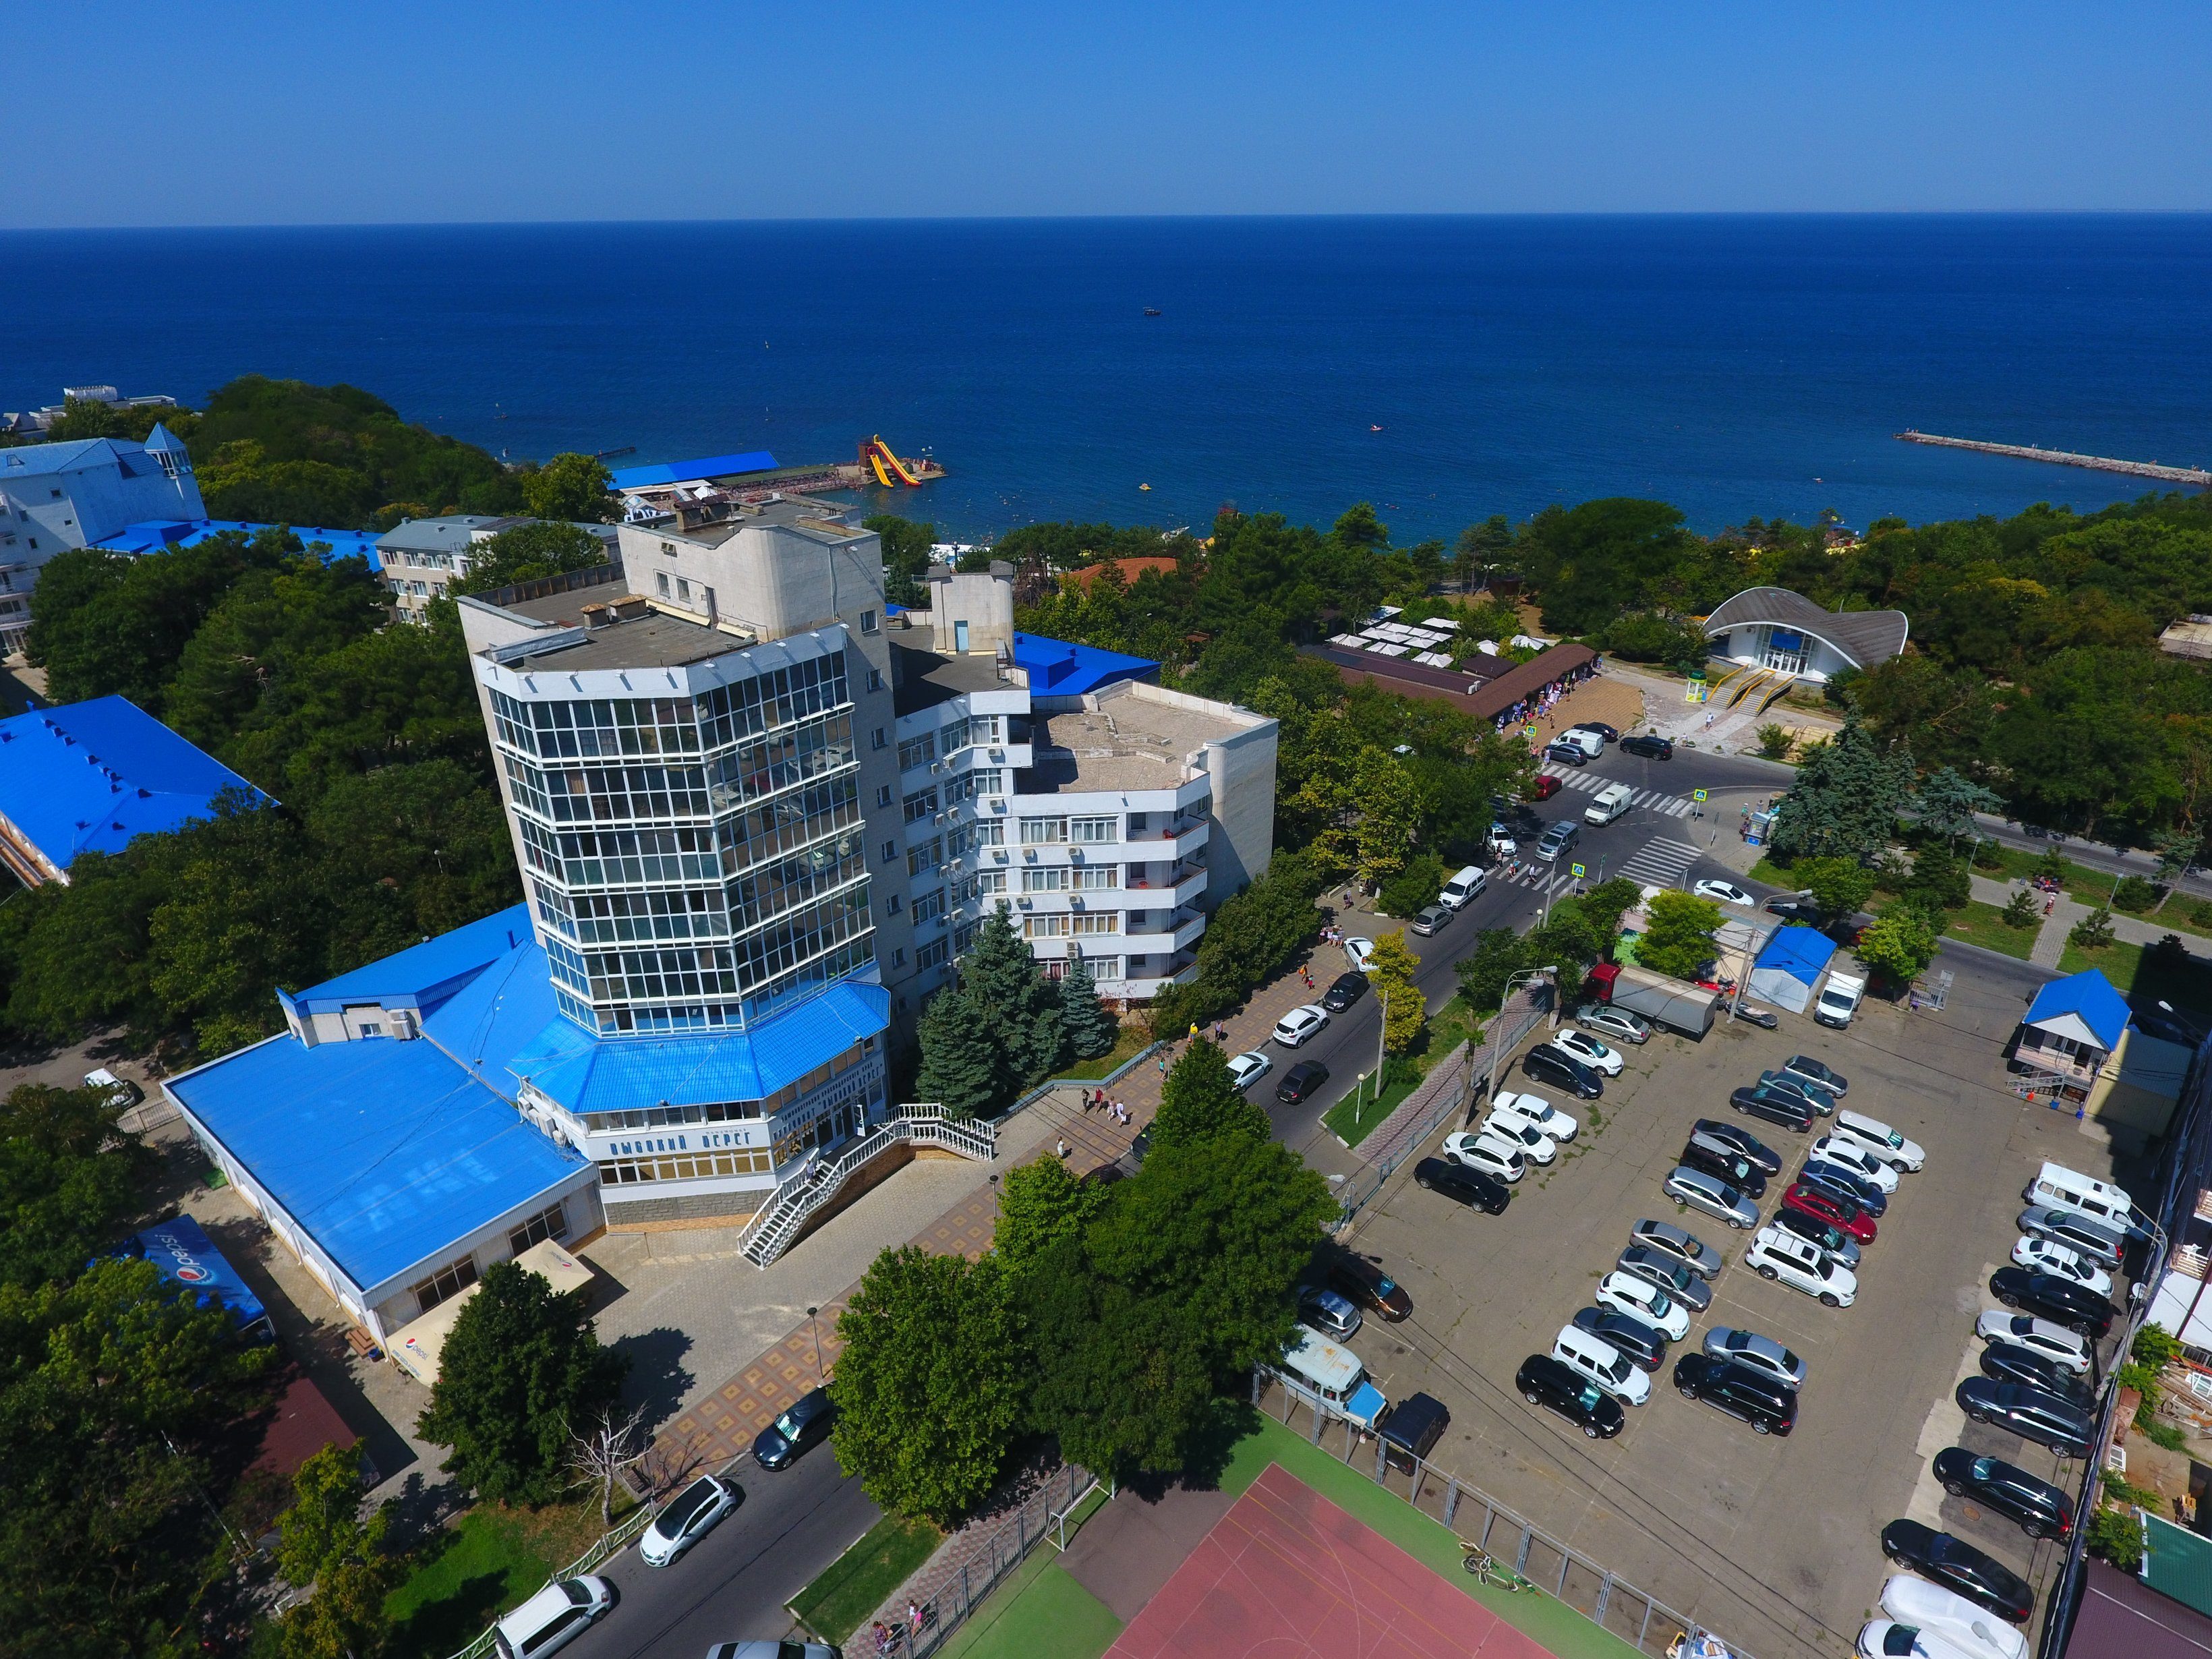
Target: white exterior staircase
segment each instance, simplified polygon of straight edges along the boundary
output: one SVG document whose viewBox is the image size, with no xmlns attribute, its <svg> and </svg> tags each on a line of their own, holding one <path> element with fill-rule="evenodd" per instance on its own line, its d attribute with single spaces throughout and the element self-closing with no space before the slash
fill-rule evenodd
<svg viewBox="0 0 2212 1659">
<path fill-rule="evenodd" d="M 898 1141 L 936 1146 L 983 1163 L 995 1158 L 996 1125 L 991 1122 L 953 1120 L 940 1104 L 909 1104 L 829 1158 L 812 1158 L 776 1188 L 740 1237 L 741 1253 L 757 1267 L 767 1268 L 795 1241 L 809 1219 L 837 1196 L 851 1176 Z"/>
</svg>

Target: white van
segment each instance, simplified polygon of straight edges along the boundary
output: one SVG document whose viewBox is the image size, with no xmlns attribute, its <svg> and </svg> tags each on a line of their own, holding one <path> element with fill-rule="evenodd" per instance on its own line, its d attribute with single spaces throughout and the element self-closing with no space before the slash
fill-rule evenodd
<svg viewBox="0 0 2212 1659">
<path fill-rule="evenodd" d="M 492 1634 L 495 1649 L 501 1659 L 538 1659 L 566 1645 L 612 1607 L 612 1590 L 606 1580 L 593 1575 L 551 1583 L 495 1625 Z"/>
<path fill-rule="evenodd" d="M 1613 1346 L 1571 1324 L 1562 1328 L 1554 1343 L 1552 1355 L 1627 1405 L 1639 1406 L 1648 1402 L 1652 1391 L 1650 1377 L 1620 1352 Z"/>
<path fill-rule="evenodd" d="M 1600 792 L 1585 811 L 1584 821 L 1598 827 L 1609 823 L 1623 815 L 1629 810 L 1633 793 L 1627 785 L 1616 783 L 1609 786 Z"/>
<path fill-rule="evenodd" d="M 1484 890 L 1486 885 L 1486 874 L 1482 869 L 1473 866 L 1462 867 L 1441 886 L 1438 894 L 1438 902 L 1455 913 Z"/>
<path fill-rule="evenodd" d="M 1300 1323 L 1281 1363 L 1281 1370 L 1315 1393 L 1363 1429 L 1371 1431 L 1389 1406 L 1386 1399 L 1367 1377 L 1362 1363 L 1355 1353 L 1311 1328 Z"/>
<path fill-rule="evenodd" d="M 2155 1229 L 2152 1219 L 2135 1206 L 2130 1196 L 2122 1188 L 2048 1161 L 2023 1194 L 2027 1204 L 2071 1211 L 2118 1230 L 2148 1236 Z"/>
<path fill-rule="evenodd" d="M 1569 744 L 1582 750 L 1587 757 L 1593 759 L 1601 757 L 1605 746 L 1605 739 L 1596 732 L 1577 727 L 1559 733 L 1552 741 Z"/>
<path fill-rule="evenodd" d="M 1903 1171 L 1917 1172 L 1924 1166 L 1924 1150 L 1881 1121 L 1853 1111 L 1839 1109 L 1829 1127 L 1829 1134 L 1856 1143 L 1876 1158 Z"/>
</svg>

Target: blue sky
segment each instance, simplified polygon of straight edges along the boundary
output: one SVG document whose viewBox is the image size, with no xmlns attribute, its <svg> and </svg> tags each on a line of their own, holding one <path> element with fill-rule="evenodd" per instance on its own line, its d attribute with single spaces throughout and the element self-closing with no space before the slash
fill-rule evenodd
<svg viewBox="0 0 2212 1659">
<path fill-rule="evenodd" d="M 0 226 L 1228 213 L 2212 209 L 2212 105 L 2201 76 L 2212 52 L 2212 4 L 2193 3 L 1686 3 L 1239 4 L 600 3 L 277 4 L 75 0 L 9 8 L 9 149 L 0 158 Z"/>
</svg>

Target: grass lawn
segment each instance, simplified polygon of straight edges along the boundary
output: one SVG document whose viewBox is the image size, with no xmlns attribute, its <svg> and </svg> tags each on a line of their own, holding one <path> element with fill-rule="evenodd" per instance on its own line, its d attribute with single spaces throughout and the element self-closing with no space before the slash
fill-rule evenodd
<svg viewBox="0 0 2212 1659">
<path fill-rule="evenodd" d="M 841 1644 L 933 1553 L 942 1537 L 930 1524 L 886 1516 L 792 1601 L 790 1610 L 823 1640 Z"/>
<path fill-rule="evenodd" d="M 1097 1081 L 1103 1079 L 1149 1047 L 1152 1040 L 1145 1033 L 1141 1026 L 1133 1023 L 1121 1026 L 1115 1048 L 1106 1054 L 1095 1059 L 1078 1060 L 1054 1074 L 1055 1079 Z"/>
<path fill-rule="evenodd" d="M 1417 1086 L 1419 1080 L 1391 1085 L 1382 1091 L 1378 1101 L 1371 1077 L 1323 1115 L 1323 1124 L 1347 1146 L 1355 1146 L 1390 1115 Z M 1456 994 L 1431 1017 L 1420 1048 L 1410 1057 L 1422 1077 L 1465 1041 L 1479 1040 L 1482 1027 Z"/>
<path fill-rule="evenodd" d="M 2109 946 L 2092 951 L 2068 944 L 2058 963 L 2062 973 L 2071 974 L 2093 967 L 2099 969 L 2117 988 L 2147 1005 L 2163 1000 L 2177 1008 L 2212 1016 L 2212 967 L 2193 959 L 2177 969 L 2164 969 L 2154 962 L 2146 966 L 2144 946 L 2117 940 Z"/>
<path fill-rule="evenodd" d="M 942 1650 L 946 1659 L 1099 1659 L 1123 1629 L 1115 1614 L 1060 1566 L 1058 1551 L 1045 1544 L 981 1602 Z M 1103 1489 L 1093 1491 L 1071 1520 L 1079 1526 L 1107 1501 Z"/>
<path fill-rule="evenodd" d="M 491 1621 L 541 1589 L 555 1570 L 578 1559 L 604 1531 L 596 1502 L 556 1504 L 538 1511 L 481 1504 L 413 1553 L 410 1576 L 387 1597 L 386 1607 L 395 1625 L 394 1655 L 443 1659 L 473 1640 Z M 635 1505 L 618 1486 L 616 1520 Z"/>
<path fill-rule="evenodd" d="M 1944 935 L 1994 950 L 2022 960 L 2029 959 L 2039 935 L 2041 920 L 2039 915 L 2038 925 L 2015 929 L 2005 922 L 2002 907 L 1971 899 L 1962 909 L 1948 912 Z"/>
</svg>

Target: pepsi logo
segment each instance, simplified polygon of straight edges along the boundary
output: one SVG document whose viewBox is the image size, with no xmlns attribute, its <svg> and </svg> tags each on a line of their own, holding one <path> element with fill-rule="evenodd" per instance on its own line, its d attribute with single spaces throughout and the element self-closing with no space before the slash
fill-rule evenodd
<svg viewBox="0 0 2212 1659">
<path fill-rule="evenodd" d="M 179 1263 L 173 1269 L 174 1277 L 184 1283 L 195 1284 L 209 1279 L 211 1275 L 203 1267 Z"/>
</svg>

